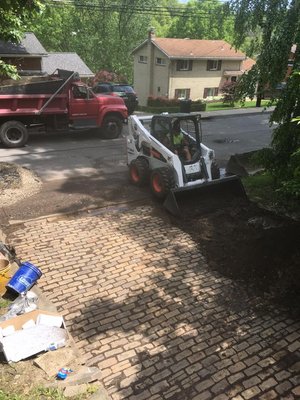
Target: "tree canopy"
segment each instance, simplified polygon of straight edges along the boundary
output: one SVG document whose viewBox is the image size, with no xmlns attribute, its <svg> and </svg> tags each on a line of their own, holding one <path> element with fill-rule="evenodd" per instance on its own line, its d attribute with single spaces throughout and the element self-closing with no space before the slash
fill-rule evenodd
<svg viewBox="0 0 300 400">
<path fill-rule="evenodd" d="M 299 43 L 299 1 L 295 0 L 291 1 L 287 0 L 230 0 L 230 8 L 235 16 L 234 33 L 234 44 L 238 49 L 247 38 L 251 45 L 256 48 L 259 53 L 255 65 L 249 74 L 243 76 L 240 85 L 240 97 L 249 96 L 253 98 L 255 94 L 260 98 L 266 86 L 271 90 L 275 89 L 277 85 L 285 79 L 290 52 L 293 45 Z"/>
<path fill-rule="evenodd" d="M 33 16 L 38 14 L 43 8 L 41 1 L 37 0 L 1 0 L 0 9 L 0 40 L 7 41 L 11 41 L 17 44 L 21 40 L 28 23 Z M 2 77 L 9 76 L 15 78 L 17 77 L 17 72 L 15 67 L 7 64 L 2 60 L 0 60 L 0 80 Z"/>
<path fill-rule="evenodd" d="M 300 111 L 300 2 L 296 0 L 230 0 L 231 9 L 235 15 L 235 45 L 239 47 L 251 32 L 260 32 L 259 41 L 259 53 L 256 64 L 248 74 L 244 74 L 239 83 L 239 91 L 240 97 L 253 96 L 257 93 L 258 99 L 267 87 L 274 90 L 279 83 L 286 80 L 286 85 L 281 91 L 275 110 L 271 117 L 271 122 L 279 123 L 273 134 L 272 147 L 264 152 L 265 165 L 275 178 L 279 191 L 288 195 L 300 198 L 300 131 L 299 127 Z M 286 78 L 292 50 L 294 50 L 292 72 L 290 76 Z"/>
</svg>

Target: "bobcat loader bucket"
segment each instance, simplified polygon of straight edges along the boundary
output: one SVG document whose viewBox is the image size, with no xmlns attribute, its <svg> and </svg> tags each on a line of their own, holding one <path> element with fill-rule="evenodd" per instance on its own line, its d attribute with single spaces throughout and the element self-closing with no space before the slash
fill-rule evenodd
<svg viewBox="0 0 300 400">
<path fill-rule="evenodd" d="M 172 189 L 166 198 L 163 205 L 170 213 L 176 216 L 182 216 L 185 209 L 193 213 L 193 211 L 201 209 L 205 210 L 208 208 L 219 208 L 225 200 L 229 201 L 237 197 L 247 199 L 247 196 L 245 190 L 239 177 L 235 176 L 228 176 L 230 177 L 225 177 L 200 184 L 181 188 Z"/>
</svg>

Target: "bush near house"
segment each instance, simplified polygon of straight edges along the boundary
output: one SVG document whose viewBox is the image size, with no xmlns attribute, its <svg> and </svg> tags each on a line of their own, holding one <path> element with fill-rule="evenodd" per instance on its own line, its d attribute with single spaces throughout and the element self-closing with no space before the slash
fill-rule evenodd
<svg viewBox="0 0 300 400">
<path fill-rule="evenodd" d="M 173 98 L 174 99 L 169 99 L 165 97 L 159 97 L 149 96 L 147 102 L 147 107 L 138 107 L 142 110 L 146 110 L 153 113 L 170 112 L 179 112 L 180 108 L 181 100 Z M 195 101 L 191 101 L 191 112 L 200 111 L 205 111 L 206 107 L 206 103 L 201 100 L 197 100 Z"/>
<path fill-rule="evenodd" d="M 237 82 L 233 82 L 229 81 L 231 82 L 225 82 L 221 88 L 221 93 L 223 94 L 222 101 L 225 104 L 229 104 L 230 106 L 234 106 L 234 103 L 238 100 L 236 92 L 237 88 Z"/>
</svg>

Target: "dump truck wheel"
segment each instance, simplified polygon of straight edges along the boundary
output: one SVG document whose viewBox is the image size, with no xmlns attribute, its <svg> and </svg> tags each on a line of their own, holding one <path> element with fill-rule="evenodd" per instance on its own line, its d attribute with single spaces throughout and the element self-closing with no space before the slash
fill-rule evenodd
<svg viewBox="0 0 300 400">
<path fill-rule="evenodd" d="M 136 158 L 138 159 L 134 160 L 130 163 L 129 169 L 130 179 L 131 183 L 132 183 L 137 186 L 141 186 L 145 184 L 147 182 L 149 175 L 149 171 L 148 162 L 143 158 Z"/>
<path fill-rule="evenodd" d="M 102 130 L 102 134 L 103 138 L 108 139 L 114 139 L 120 136 L 120 135 L 122 131 L 122 119 L 116 116 L 107 116 L 104 120 Z"/>
<path fill-rule="evenodd" d="M 6 121 L 0 128 L 0 139 L 1 141 L 6 147 L 11 148 L 15 148 L 22 147 L 27 143 L 28 139 L 28 133 L 27 129 L 21 122 L 17 121 Z"/>
<path fill-rule="evenodd" d="M 171 189 L 175 187 L 175 181 L 173 173 L 169 168 L 159 168 L 154 170 L 153 169 L 150 179 L 150 184 L 152 192 L 157 198 L 164 199 L 167 195 Z"/>
<path fill-rule="evenodd" d="M 217 164 L 216 163 L 212 163 L 211 168 L 211 170 L 212 180 L 219 179 L 220 177 L 220 170 Z"/>
</svg>

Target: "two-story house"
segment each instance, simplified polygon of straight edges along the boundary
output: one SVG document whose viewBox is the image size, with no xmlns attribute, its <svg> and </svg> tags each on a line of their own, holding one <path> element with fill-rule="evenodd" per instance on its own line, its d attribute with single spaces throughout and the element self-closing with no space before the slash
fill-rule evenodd
<svg viewBox="0 0 300 400">
<path fill-rule="evenodd" d="M 139 104 L 143 106 L 147 105 L 148 96 L 161 96 L 171 98 L 178 98 L 203 99 L 220 95 L 220 88 L 225 81 L 235 80 L 253 65 L 254 61 L 246 58 L 245 54 L 232 48 L 229 44 L 222 40 L 204 40 L 169 38 L 157 38 L 151 30 L 147 39 L 133 50 L 134 60 L 134 87 L 139 97 Z"/>
</svg>

